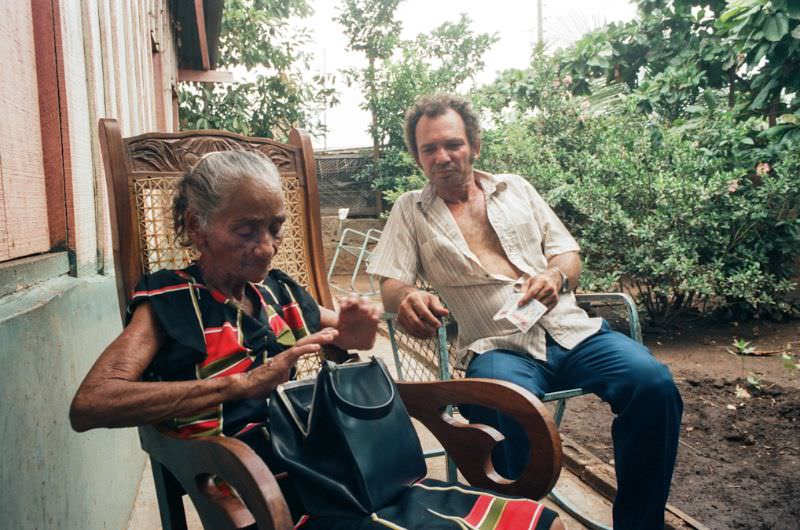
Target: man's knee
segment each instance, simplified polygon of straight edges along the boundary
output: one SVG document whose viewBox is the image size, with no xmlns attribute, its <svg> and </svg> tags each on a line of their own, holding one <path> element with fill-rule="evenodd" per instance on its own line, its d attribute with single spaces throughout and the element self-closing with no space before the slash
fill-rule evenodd
<svg viewBox="0 0 800 530">
<path fill-rule="evenodd" d="M 622 412 L 629 406 L 635 404 L 654 406 L 676 402 L 680 403 L 680 395 L 669 369 L 653 357 L 647 348 L 639 343 L 629 340 L 625 337 L 626 341 L 618 341 L 615 355 L 615 374 L 608 382 L 607 392 L 604 397 L 611 405 L 614 412 L 618 414 Z"/>
<path fill-rule="evenodd" d="M 650 403 L 667 403 L 678 402 L 682 408 L 680 395 L 670 370 L 652 357 L 648 357 L 647 362 L 641 363 L 633 370 L 629 382 L 633 395 Z"/>
</svg>

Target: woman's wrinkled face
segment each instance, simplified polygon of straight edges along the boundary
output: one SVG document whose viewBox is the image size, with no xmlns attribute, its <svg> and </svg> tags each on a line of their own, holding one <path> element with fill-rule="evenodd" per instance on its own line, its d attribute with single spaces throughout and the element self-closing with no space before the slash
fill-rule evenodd
<svg viewBox="0 0 800 530">
<path fill-rule="evenodd" d="M 274 186 L 261 180 L 250 178 L 244 180 L 223 202 L 204 227 L 197 227 L 191 239 L 200 252 L 205 274 L 232 283 L 247 282 L 260 282 L 265 278 L 273 258 L 277 252 L 283 236 L 283 229 L 286 217 L 282 193 Z"/>
</svg>

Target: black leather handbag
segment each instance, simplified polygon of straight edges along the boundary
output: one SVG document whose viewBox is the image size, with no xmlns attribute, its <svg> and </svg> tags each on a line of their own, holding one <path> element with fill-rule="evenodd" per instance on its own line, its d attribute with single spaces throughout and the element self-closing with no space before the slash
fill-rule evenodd
<svg viewBox="0 0 800 530">
<path fill-rule="evenodd" d="M 269 418 L 272 447 L 276 456 L 283 461 L 300 495 L 308 514 L 319 516 L 364 516 L 390 504 L 410 486 L 426 475 L 426 466 L 419 440 L 393 381 L 381 361 L 373 357 L 371 361 L 339 365 L 326 361 L 316 379 L 286 383 L 278 387 L 270 400 Z"/>
</svg>

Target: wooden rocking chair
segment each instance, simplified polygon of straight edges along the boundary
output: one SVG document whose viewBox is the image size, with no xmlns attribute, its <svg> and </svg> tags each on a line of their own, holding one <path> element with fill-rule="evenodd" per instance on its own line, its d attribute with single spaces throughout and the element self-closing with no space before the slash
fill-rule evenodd
<svg viewBox="0 0 800 530">
<path fill-rule="evenodd" d="M 171 206 L 176 180 L 207 152 L 226 150 L 257 150 L 271 157 L 281 173 L 288 217 L 281 251 L 272 263 L 301 282 L 321 305 L 332 308 L 332 301 L 324 269 L 318 192 L 312 147 L 307 133 L 293 129 L 288 144 L 213 130 L 176 133 L 150 133 L 124 139 L 115 120 L 101 119 L 99 129 L 107 182 L 114 258 L 122 317 L 139 275 L 160 269 L 185 267 L 191 258 L 190 252 L 176 244 L 172 231 Z M 537 499 L 545 496 L 558 479 L 561 463 L 561 447 L 555 424 L 547 410 L 533 395 L 512 384 L 485 380 L 400 383 L 400 392 L 409 411 L 433 433 L 471 484 L 504 493 Z M 186 529 L 182 496 L 188 493 L 206 529 L 222 530 L 247 528 L 291 530 L 293 522 L 276 480 L 264 462 L 249 447 L 238 439 L 216 436 L 199 439 L 183 439 L 157 426 L 139 427 L 141 446 L 150 455 L 163 528 Z M 466 424 L 448 415 L 448 405 L 470 403 L 494 407 L 517 419 L 524 427 L 531 443 L 530 465 L 516 481 L 506 480 L 495 473 L 491 464 L 491 449 L 503 436 L 487 426 Z M 211 475 L 223 479 L 239 493 L 238 497 L 222 496 L 208 486 Z M 319 367 L 319 359 L 314 355 L 298 362 L 298 376 L 309 375 Z"/>
</svg>

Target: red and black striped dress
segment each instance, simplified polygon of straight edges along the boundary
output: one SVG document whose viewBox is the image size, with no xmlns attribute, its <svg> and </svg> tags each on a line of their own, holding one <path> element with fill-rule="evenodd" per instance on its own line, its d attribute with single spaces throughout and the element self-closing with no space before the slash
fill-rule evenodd
<svg viewBox="0 0 800 530">
<path fill-rule="evenodd" d="M 147 380 L 168 381 L 195 380 L 220 377 L 244 372 L 262 364 L 265 358 L 275 355 L 294 344 L 299 339 L 319 329 L 320 316 L 319 307 L 310 295 L 285 273 L 273 268 L 262 283 L 249 283 L 245 290 L 257 309 L 255 317 L 248 315 L 224 295 L 205 284 L 198 266 L 193 265 L 183 270 L 164 270 L 142 277 L 137 286 L 128 309 L 130 315 L 143 302 L 149 302 L 166 337 L 166 342 L 153 360 L 145 375 Z M 185 437 L 220 435 L 239 437 L 254 447 L 262 456 L 266 432 L 267 403 L 263 398 L 227 402 L 196 412 L 191 415 L 172 419 L 169 426 Z"/>
<path fill-rule="evenodd" d="M 528 499 L 501 496 L 487 491 L 459 484 L 446 483 L 431 479 L 424 479 L 406 490 L 394 503 L 365 517 L 314 517 L 304 516 L 294 527 L 298 530 L 528 530 L 547 530 L 558 514 L 539 503 Z"/>
</svg>

